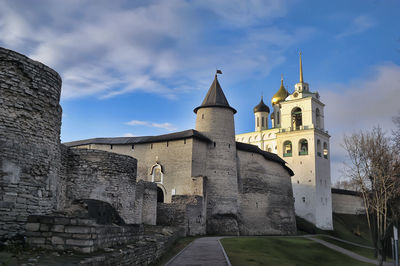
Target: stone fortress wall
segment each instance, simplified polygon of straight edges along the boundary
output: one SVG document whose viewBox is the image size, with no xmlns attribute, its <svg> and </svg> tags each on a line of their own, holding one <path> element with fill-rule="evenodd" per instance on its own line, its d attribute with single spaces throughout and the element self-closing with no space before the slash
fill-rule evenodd
<svg viewBox="0 0 400 266">
<path fill-rule="evenodd" d="M 129 156 L 93 150 L 73 150 L 60 144 L 61 108 L 59 104 L 61 88 L 61 79 L 55 71 L 42 64 L 10 50 L 0 48 L 0 195 L 0 239 L 12 237 L 17 234 L 24 234 L 28 215 L 47 215 L 56 212 L 62 212 L 70 207 L 74 200 L 81 199 L 94 199 L 110 203 L 127 223 L 143 223 L 156 224 L 156 185 L 149 182 L 142 182 L 138 187 L 136 182 L 137 168 L 137 160 Z M 136 202 L 136 196 L 142 199 Z"/>
<path fill-rule="evenodd" d="M 278 163 L 270 161 L 266 162 L 262 155 L 238 150 L 238 169 L 239 191 L 239 226 L 241 235 L 269 235 L 296 234 L 294 210 L 284 206 L 293 206 L 294 202 L 292 188 L 290 180 L 291 176 L 286 171 L 282 171 L 282 167 Z"/>
<path fill-rule="evenodd" d="M 47 214 L 56 208 L 61 155 L 60 150 L 60 131 L 62 110 L 59 104 L 61 88 L 61 78 L 55 71 L 42 64 L 10 50 L 0 48 L 0 175 L 0 238 L 13 233 L 24 231 L 24 224 L 29 214 Z"/>
<path fill-rule="evenodd" d="M 333 213 L 346 214 L 365 214 L 365 208 L 363 199 L 361 193 L 358 192 L 341 189 L 332 188 L 332 209 Z"/>
</svg>

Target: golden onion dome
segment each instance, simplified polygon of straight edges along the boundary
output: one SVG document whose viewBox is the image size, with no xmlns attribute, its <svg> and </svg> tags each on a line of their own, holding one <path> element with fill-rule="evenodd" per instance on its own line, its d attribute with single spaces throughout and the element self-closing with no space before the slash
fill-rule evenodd
<svg viewBox="0 0 400 266">
<path fill-rule="evenodd" d="M 283 77 L 281 80 L 281 84 L 280 88 L 277 93 L 273 96 L 271 101 L 272 105 L 278 104 L 280 102 L 286 99 L 286 98 L 289 94 L 287 90 L 285 88 L 283 84 Z"/>
</svg>

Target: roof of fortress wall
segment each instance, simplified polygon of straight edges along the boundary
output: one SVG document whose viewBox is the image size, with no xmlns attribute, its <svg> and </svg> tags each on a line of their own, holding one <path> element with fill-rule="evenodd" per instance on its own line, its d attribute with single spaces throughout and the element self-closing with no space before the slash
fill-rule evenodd
<svg viewBox="0 0 400 266">
<path fill-rule="evenodd" d="M 272 161 L 278 162 L 279 163 L 286 169 L 291 176 L 295 175 L 294 174 L 294 172 L 287 166 L 285 161 L 277 155 L 276 154 L 261 150 L 258 146 L 250 144 L 240 142 L 236 142 L 236 146 L 237 150 L 240 150 L 255 153 L 262 155 L 265 159 Z"/>
<path fill-rule="evenodd" d="M 349 195 L 358 196 L 362 196 L 361 192 L 360 192 L 349 190 L 335 188 L 331 188 L 331 192 L 336 194 Z"/>
<path fill-rule="evenodd" d="M 100 138 L 95 138 L 63 143 L 65 146 L 72 147 L 93 144 L 120 145 L 150 143 L 168 141 L 184 139 L 189 138 L 195 138 L 202 141 L 210 143 L 213 141 L 194 129 L 190 129 L 190 130 L 155 136 L 129 137 Z M 288 167 L 286 166 L 286 162 L 277 155 L 272 153 L 261 150 L 258 146 L 253 145 L 239 142 L 236 142 L 236 146 L 237 150 L 238 150 L 256 153 L 262 155 L 265 159 L 279 163 L 288 171 L 290 175 L 294 175 L 293 171 Z"/>
<path fill-rule="evenodd" d="M 190 130 L 155 136 L 128 137 L 99 138 L 95 138 L 63 143 L 63 144 L 70 147 L 85 145 L 94 144 L 106 144 L 108 145 L 113 144 L 118 145 L 129 144 L 150 143 L 168 141 L 184 139 L 189 138 L 195 138 L 207 142 L 212 142 L 211 140 L 196 130 L 190 129 Z"/>
</svg>

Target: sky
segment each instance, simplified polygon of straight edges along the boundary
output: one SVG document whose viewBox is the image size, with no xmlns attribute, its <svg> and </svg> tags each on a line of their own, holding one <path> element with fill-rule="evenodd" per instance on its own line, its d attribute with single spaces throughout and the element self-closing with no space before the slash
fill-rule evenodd
<svg viewBox="0 0 400 266">
<path fill-rule="evenodd" d="M 271 107 L 270 99 L 279 88 L 282 74 L 287 89 L 292 93 L 299 77 L 298 52 L 302 52 L 304 78 L 313 92 L 318 91 L 325 106 L 325 126 L 331 136 L 331 156 L 332 182 L 345 178 L 342 172 L 345 151 L 341 146 L 343 136 L 379 125 L 389 134 L 393 126 L 392 117 L 400 113 L 400 21 L 398 17 L 400 10 L 400 0 L 337 0 L 333 1 L 259 0 L 242 1 L 238 0 L 170 0 L 166 1 L 44 0 L 0 0 L 0 46 L 22 53 L 51 67 L 61 75 L 63 81 L 61 103 L 63 110 L 61 137 L 62 142 L 98 137 L 158 135 L 195 128 L 194 108 L 200 105 L 213 79 L 216 68 L 222 70 L 219 81 L 231 106 L 238 111 L 235 117 L 236 134 L 254 131 L 253 109 L 263 94 L 266 103 Z"/>
</svg>

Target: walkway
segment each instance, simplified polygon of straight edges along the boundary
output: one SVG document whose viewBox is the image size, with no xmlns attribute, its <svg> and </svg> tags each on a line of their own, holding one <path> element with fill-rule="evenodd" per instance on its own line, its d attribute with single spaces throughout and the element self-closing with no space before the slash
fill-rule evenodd
<svg viewBox="0 0 400 266">
<path fill-rule="evenodd" d="M 230 266 L 230 263 L 228 259 L 222 246 L 218 240 L 223 237 L 204 237 L 195 240 L 173 258 L 164 266 L 190 265 L 203 266 L 207 265 L 218 266 Z"/>
<path fill-rule="evenodd" d="M 317 238 L 313 238 L 312 236 L 308 235 L 307 236 L 303 236 L 306 238 L 321 244 L 329 248 L 334 250 L 351 257 L 357 260 L 368 263 L 378 265 L 378 262 L 375 260 L 370 259 L 353 252 L 338 246 L 325 241 Z M 392 266 L 393 264 L 394 263 L 384 262 L 383 261 L 383 265 L 386 266 Z M 351 244 L 355 244 L 355 243 L 350 242 L 346 241 L 346 242 Z M 357 246 L 360 246 L 358 245 L 356 244 Z"/>
</svg>

